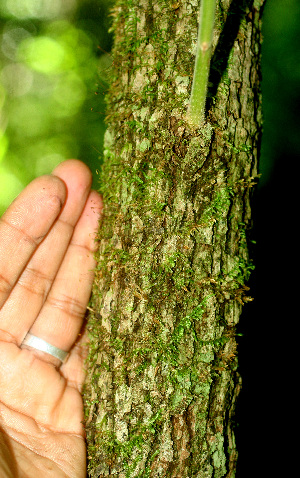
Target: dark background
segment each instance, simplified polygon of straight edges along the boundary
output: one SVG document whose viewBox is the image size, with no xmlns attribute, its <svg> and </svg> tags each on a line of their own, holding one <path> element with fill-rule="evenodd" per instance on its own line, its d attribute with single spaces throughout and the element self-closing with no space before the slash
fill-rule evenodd
<svg viewBox="0 0 300 478">
<path fill-rule="evenodd" d="M 296 329 L 298 289 L 297 285 L 298 240 L 298 174 L 300 155 L 300 123 L 299 118 L 300 96 L 300 45 L 299 41 L 300 5 L 299 0 L 267 0 L 263 18 L 262 81 L 264 128 L 260 162 L 261 177 L 253 206 L 253 237 L 256 241 L 253 257 L 256 268 L 250 280 L 251 294 L 255 301 L 245 306 L 238 330 L 244 334 L 239 341 L 239 361 L 243 384 L 238 407 L 237 419 L 238 423 L 237 436 L 239 455 L 237 478 L 299 476 L 295 434 L 297 428 L 296 405 L 297 362 L 296 352 L 299 348 Z"/>
</svg>

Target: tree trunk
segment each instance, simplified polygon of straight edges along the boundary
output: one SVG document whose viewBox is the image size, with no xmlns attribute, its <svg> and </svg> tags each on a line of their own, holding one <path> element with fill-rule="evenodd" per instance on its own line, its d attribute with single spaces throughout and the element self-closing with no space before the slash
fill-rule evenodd
<svg viewBox="0 0 300 478">
<path fill-rule="evenodd" d="M 113 70 L 108 100 L 105 160 L 101 172 L 101 189 L 106 205 L 99 235 L 100 247 L 89 322 L 91 342 L 85 397 L 87 435 L 90 477 L 127 477 L 214 478 L 235 476 L 237 453 L 234 436 L 234 409 L 241 382 L 237 369 L 236 329 L 243 303 L 249 300 L 246 283 L 252 268 L 248 247 L 248 232 L 251 221 L 250 197 L 257 175 L 257 159 L 261 130 L 260 97 L 260 31 L 263 0 L 220 0 L 217 7 L 206 123 L 196 130 L 188 125 L 186 114 L 191 89 L 197 38 L 199 0 L 117 0 L 113 10 L 114 24 Z"/>
</svg>

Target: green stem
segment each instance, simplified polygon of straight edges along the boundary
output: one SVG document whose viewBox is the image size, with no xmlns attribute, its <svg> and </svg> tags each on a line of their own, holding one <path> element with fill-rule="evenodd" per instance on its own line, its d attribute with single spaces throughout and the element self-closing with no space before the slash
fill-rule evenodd
<svg viewBox="0 0 300 478">
<path fill-rule="evenodd" d="M 188 118 L 191 124 L 196 127 L 199 127 L 204 121 L 205 106 L 207 93 L 207 87 L 211 55 L 213 34 L 215 13 L 216 0 L 202 0 L 200 7 L 200 21 L 198 34 L 196 58 L 190 102 L 188 113 Z"/>
</svg>

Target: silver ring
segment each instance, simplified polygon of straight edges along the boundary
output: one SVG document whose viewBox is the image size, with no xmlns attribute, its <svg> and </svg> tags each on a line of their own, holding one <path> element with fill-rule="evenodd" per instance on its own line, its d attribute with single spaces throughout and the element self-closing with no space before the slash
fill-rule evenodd
<svg viewBox="0 0 300 478">
<path fill-rule="evenodd" d="M 46 353 L 55 357 L 58 359 L 63 363 L 66 359 L 69 353 L 65 351 L 57 347 L 56 347 L 42 339 L 29 333 L 28 332 L 22 343 L 22 344 Z"/>
</svg>

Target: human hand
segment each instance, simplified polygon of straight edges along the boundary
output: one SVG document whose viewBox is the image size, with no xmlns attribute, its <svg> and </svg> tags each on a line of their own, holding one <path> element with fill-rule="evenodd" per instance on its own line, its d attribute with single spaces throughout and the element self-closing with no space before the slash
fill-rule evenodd
<svg viewBox="0 0 300 478">
<path fill-rule="evenodd" d="M 15 200 L 0 220 L 0 476 L 7 478 L 61 478 L 80 478 L 86 476 L 86 458 L 81 391 L 84 378 L 84 360 L 86 352 L 86 336 L 81 334 L 84 316 L 90 295 L 93 278 L 95 242 L 95 236 L 102 207 L 101 197 L 94 191 L 90 192 L 92 174 L 84 164 L 76 160 L 68 160 L 59 165 L 52 174 L 35 179 Z M 22 344 L 28 332 L 65 351 L 70 352 L 65 364 L 53 356 Z"/>
</svg>

